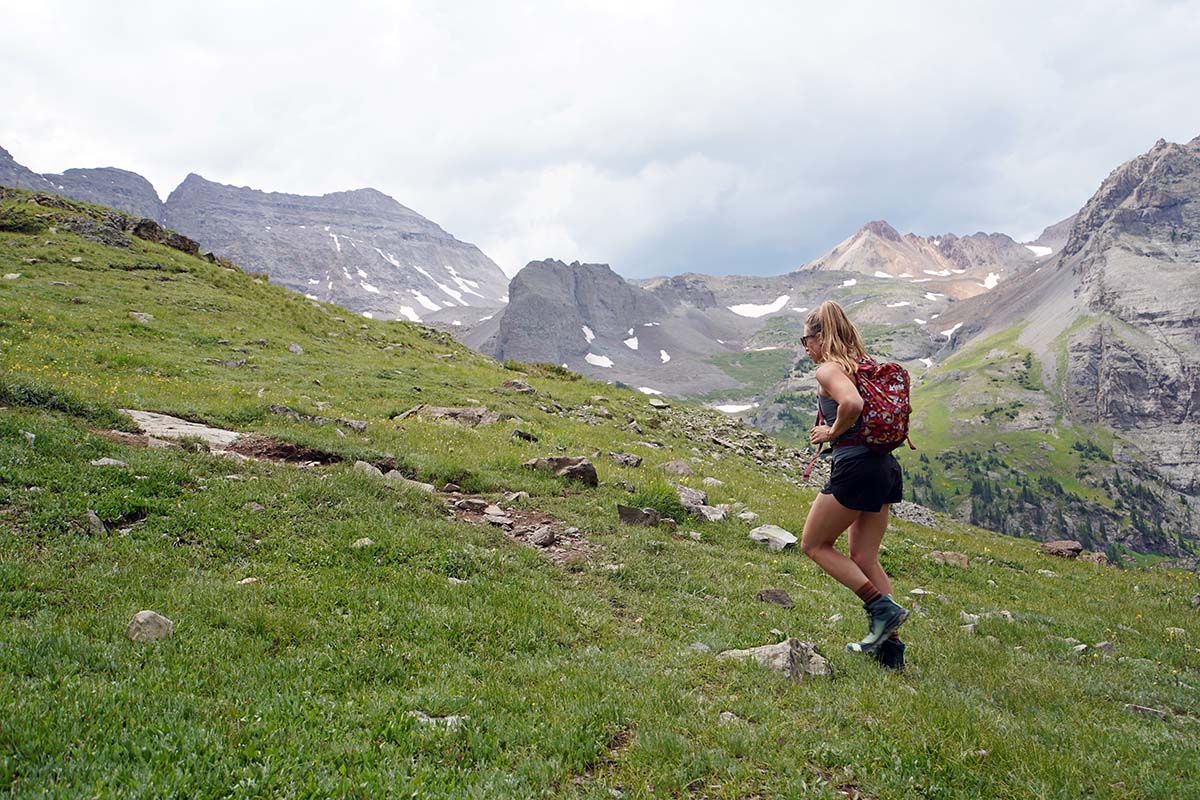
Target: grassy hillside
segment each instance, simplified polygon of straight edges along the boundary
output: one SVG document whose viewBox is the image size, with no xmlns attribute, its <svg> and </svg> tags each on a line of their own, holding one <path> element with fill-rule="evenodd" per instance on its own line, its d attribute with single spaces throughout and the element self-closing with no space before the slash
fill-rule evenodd
<svg viewBox="0 0 1200 800">
<path fill-rule="evenodd" d="M 738 502 L 798 535 L 815 490 L 681 430 L 711 413 L 689 406 L 656 412 L 641 395 L 532 365 L 516 372 L 411 323 L 356 319 L 240 272 L 134 238 L 127 248 L 103 246 L 66 231 L 62 219 L 96 214 L 85 206 L 55 210 L 27 203 L 23 192 L 0 201 L 0 688 L 0 789 L 16 797 L 760 797 L 1187 797 L 1200 789 L 1200 623 L 1194 574 L 1154 569 L 1120 570 L 1044 557 L 1029 543 L 940 518 L 936 530 L 895 520 L 883 556 L 900 595 L 926 590 L 904 631 L 911 668 L 899 676 L 841 650 L 863 627 L 857 601 L 797 552 L 770 553 L 749 540 L 743 521 L 685 524 L 679 532 L 619 525 L 614 506 L 630 497 L 622 482 L 652 497 L 666 478 L 659 465 L 678 458 L 724 485 L 708 489 L 713 502 Z M 564 560 L 447 512 L 448 496 L 390 484 L 351 468 L 359 458 L 440 486 L 449 481 L 504 506 L 503 491 L 529 492 L 513 506 L 578 528 L 580 558 Z M 327 453 L 304 464 L 233 460 L 189 447 L 139 448 L 113 440 L 110 428 L 133 428 L 121 407 L 164 412 Z M 837 678 L 796 684 L 760 667 L 715 660 L 716 651 L 779 641 L 784 634 L 815 642 L 832 661 Z M 419 403 L 458 406 L 479 402 L 506 418 L 471 430 L 396 414 Z M 600 485 L 594 489 L 520 467 L 526 458 L 559 454 L 595 456 Z M 124 626 L 142 608 L 173 619 L 174 637 L 149 644 L 127 641 Z M 366 431 L 281 416 L 272 405 L 311 415 L 367 421 Z M 972 558 L 966 570 L 925 559 L 930 550 L 960 550 Z M 792 609 L 756 600 L 764 587 L 789 591 Z M 497 390 L 512 377 L 529 381 L 536 396 Z M 637 452 L 642 467 L 617 466 L 608 451 Z M 426 724 L 409 713 L 462 717 L 458 724 Z M 983 615 L 972 633 L 961 629 L 960 612 Z M 1127 703 L 1158 709 L 1164 718 L 1131 712 Z M 511 437 L 515 427 L 537 435 L 536 444 Z M 582 407 L 607 406 L 611 420 Z M 1076 653 L 1067 637 L 1093 646 Z"/>
</svg>

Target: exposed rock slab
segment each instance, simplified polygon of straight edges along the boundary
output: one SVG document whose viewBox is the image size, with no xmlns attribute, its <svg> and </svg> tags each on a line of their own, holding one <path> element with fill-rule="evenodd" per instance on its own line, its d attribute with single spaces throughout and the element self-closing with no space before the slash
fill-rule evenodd
<svg viewBox="0 0 1200 800">
<path fill-rule="evenodd" d="M 142 433 L 155 438 L 173 440 L 188 438 L 199 439 L 217 451 L 226 449 L 241 437 L 240 433 L 191 422 L 168 415 L 145 411 L 122 409 L 121 411 L 132 418 Z"/>
<path fill-rule="evenodd" d="M 763 666 L 786 675 L 793 680 L 800 681 L 814 677 L 833 678 L 833 670 L 829 663 L 817 650 L 814 644 L 790 638 L 783 642 L 739 650 L 728 650 L 718 654 L 717 659 L 752 660 Z"/>
</svg>

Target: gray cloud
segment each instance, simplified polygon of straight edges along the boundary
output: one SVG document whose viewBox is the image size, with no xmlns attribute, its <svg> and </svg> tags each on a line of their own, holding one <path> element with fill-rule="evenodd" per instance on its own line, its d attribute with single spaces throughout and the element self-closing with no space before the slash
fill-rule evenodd
<svg viewBox="0 0 1200 800">
<path fill-rule="evenodd" d="M 1023 239 L 1078 209 L 1110 170 L 1163 137 L 1180 142 L 1200 133 L 1200 2 L 989 3 L 851 4 L 841 10 L 788 2 L 747 4 L 747 10 L 710 2 L 476 3 L 93 3 L 58 0 L 8 9 L 0 36 L 0 142 L 34 170 L 113 164 L 145 174 L 165 196 L 190 170 L 222 182 L 307 194 L 373 185 L 483 248 L 510 273 L 535 257 L 607 261 L 630 278 L 683 271 L 773 273 L 799 266 L 873 218 L 923 234 L 1001 230 Z"/>
</svg>

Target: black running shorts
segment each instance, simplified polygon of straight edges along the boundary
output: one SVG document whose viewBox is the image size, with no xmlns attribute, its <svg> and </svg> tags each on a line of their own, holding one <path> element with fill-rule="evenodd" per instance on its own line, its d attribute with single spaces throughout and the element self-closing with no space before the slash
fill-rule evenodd
<svg viewBox="0 0 1200 800">
<path fill-rule="evenodd" d="M 830 479 L 822 490 L 823 494 L 832 494 L 841 505 L 856 511 L 879 512 L 883 505 L 901 502 L 903 493 L 903 480 L 900 465 L 892 454 L 878 454 L 869 452 L 861 455 L 842 459 L 832 465 Z"/>
</svg>

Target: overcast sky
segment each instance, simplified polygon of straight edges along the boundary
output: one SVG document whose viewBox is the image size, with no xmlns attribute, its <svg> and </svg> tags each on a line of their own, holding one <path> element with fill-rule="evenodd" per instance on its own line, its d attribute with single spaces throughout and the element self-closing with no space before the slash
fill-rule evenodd
<svg viewBox="0 0 1200 800">
<path fill-rule="evenodd" d="M 481 248 L 511 274 L 533 258 L 606 262 L 627 278 L 683 272 L 770 274 L 785 272 L 820 254 L 873 218 L 922 235 L 1000 231 L 1025 241 L 1080 207 L 1112 169 L 1163 139 L 1186 142 L 1200 133 L 1200 1 L 892 3 L 712 2 L 342 2 L 0 1 L 0 145 L 36 172 L 57 172 L 69 167 L 118 166 L 147 176 L 164 198 L 191 171 L 222 183 L 307 194 L 374 186 Z"/>
</svg>

